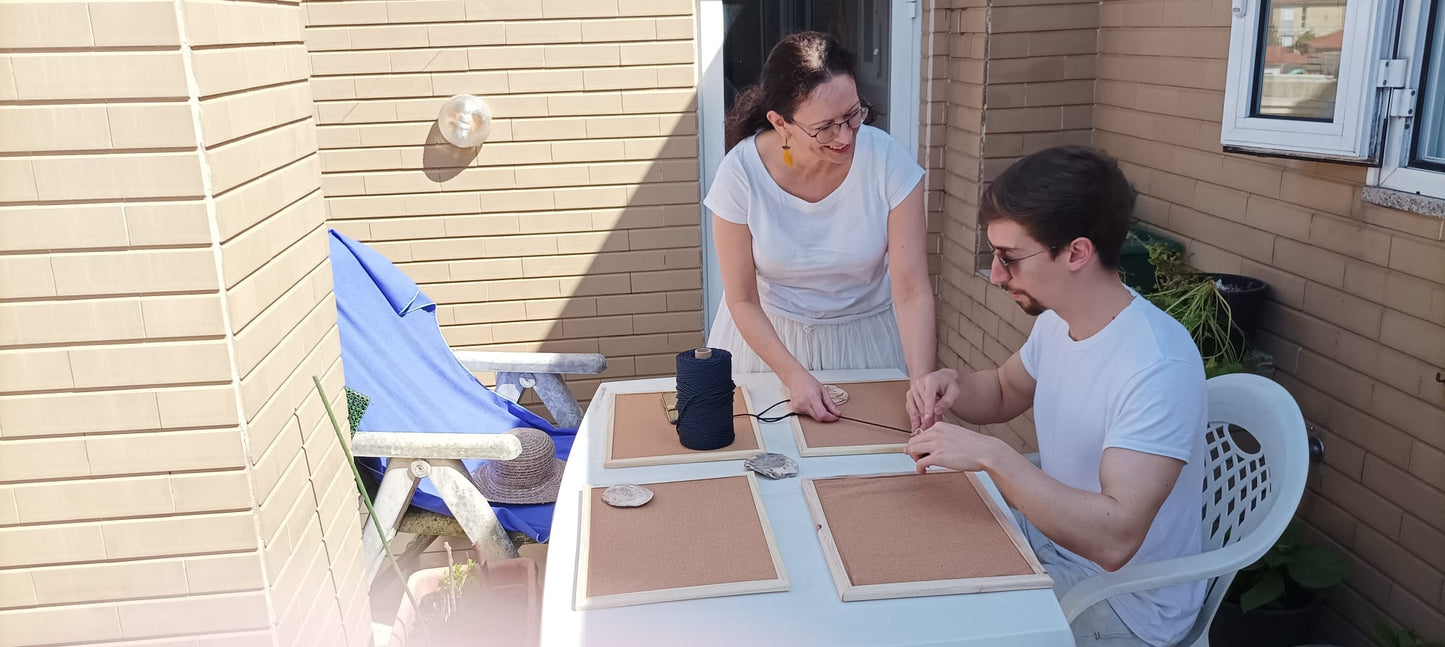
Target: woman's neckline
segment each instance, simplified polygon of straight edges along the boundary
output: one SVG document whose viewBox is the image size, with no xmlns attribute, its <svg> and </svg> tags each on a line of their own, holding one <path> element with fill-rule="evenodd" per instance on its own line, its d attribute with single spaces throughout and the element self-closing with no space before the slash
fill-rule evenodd
<svg viewBox="0 0 1445 647">
<path fill-rule="evenodd" d="M 860 126 L 855 137 L 853 156 L 849 163 L 849 168 L 842 181 L 826 195 L 816 201 L 809 201 L 785 189 L 772 174 L 762 157 L 762 153 L 757 146 L 759 134 L 749 138 L 748 145 L 755 161 L 760 166 L 770 182 L 780 193 L 799 204 L 809 208 L 814 208 L 828 203 L 841 195 L 843 189 L 854 178 L 854 171 L 858 165 L 858 160 L 861 153 L 865 126 Z"/>
</svg>

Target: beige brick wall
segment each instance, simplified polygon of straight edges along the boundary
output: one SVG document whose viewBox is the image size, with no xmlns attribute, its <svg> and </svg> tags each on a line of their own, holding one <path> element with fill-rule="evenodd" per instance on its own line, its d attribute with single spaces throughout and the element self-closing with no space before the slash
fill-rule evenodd
<svg viewBox="0 0 1445 647">
<path fill-rule="evenodd" d="M 0 2 L 0 287 L 0 645 L 71 643 L 157 644 L 146 639 L 176 636 L 175 645 L 363 644 L 369 640 L 369 618 L 360 574 L 354 485 L 309 379 L 320 374 L 339 396 L 340 366 L 324 234 L 325 217 L 300 6 L 290 3 L 136 1 L 83 3 Z"/>
<path fill-rule="evenodd" d="M 948 70 L 946 83 L 945 144 L 943 155 L 943 210 L 937 213 L 943 236 L 939 294 L 940 364 L 969 370 L 995 367 L 1021 346 L 1034 321 L 978 272 L 988 264 L 977 222 L 978 195 L 983 185 L 1019 157 L 1053 145 L 1089 142 L 1092 131 L 1095 44 L 1098 22 L 1097 2 L 1062 0 L 1050 2 L 989 2 L 985 0 L 956 0 L 948 10 Z M 1023 451 L 1036 447 L 1030 414 L 1019 420 L 987 429 Z"/>
<path fill-rule="evenodd" d="M 1437 640 L 1445 639 L 1445 439 L 1445 386 L 1435 380 L 1445 365 L 1445 220 L 1362 203 L 1365 168 L 1221 154 L 1219 140 L 1229 32 L 1229 3 L 1206 0 L 1102 3 L 1095 143 L 1119 157 L 1140 193 L 1139 216 L 1185 241 L 1196 265 L 1205 270 L 1255 275 L 1271 284 L 1261 343 L 1278 362 L 1279 380 L 1292 392 L 1327 447 L 1326 463 L 1315 467 L 1301 515 L 1350 556 L 1354 569 L 1348 586 L 1333 596 L 1327 634 L 1346 635 L 1386 616 Z"/>
<path fill-rule="evenodd" d="M 436 301 L 444 335 L 455 348 L 599 352 L 609 357 L 605 380 L 672 373 L 674 353 L 701 343 L 702 301 L 693 3 L 689 0 L 380 1 L 304 2 L 326 207 L 331 226 L 372 245 L 395 262 Z M 463 92 L 485 98 L 496 117 L 491 136 L 472 159 L 440 141 L 433 124 L 447 97 Z M 573 380 L 575 394 L 588 399 L 600 379 Z"/>
<path fill-rule="evenodd" d="M 1439 640 L 1445 632 L 1445 407 L 1445 389 L 1435 379 L 1445 365 L 1445 223 L 1434 218 L 1369 205 L 1359 199 L 1366 172 L 1354 167 L 1221 154 L 1219 142 L 1228 36 L 1229 3 L 1216 0 L 1169 0 L 1027 3 L 999 0 L 957 0 L 936 8 L 948 21 L 947 77 L 933 80 L 932 92 L 946 96 L 942 169 L 943 209 L 930 215 L 942 221 L 943 255 L 939 277 L 940 360 L 945 366 L 991 368 L 1020 346 L 1033 322 L 975 272 L 977 196 L 982 184 L 1019 156 L 1049 145 L 1087 140 L 1117 156 L 1140 192 L 1138 216 L 1184 241 L 1201 269 L 1257 275 L 1272 285 L 1260 343 L 1277 357 L 1280 381 L 1296 396 L 1313 428 L 1328 443 L 1327 462 L 1316 467 L 1301 512 L 1317 536 L 1346 550 L 1354 569 L 1349 585 L 1334 593 L 1321 636 L 1365 645 L 1361 631 L 1370 620 L 1391 618 Z M 1022 449 L 1034 443 L 1030 421 L 992 430 Z"/>
</svg>

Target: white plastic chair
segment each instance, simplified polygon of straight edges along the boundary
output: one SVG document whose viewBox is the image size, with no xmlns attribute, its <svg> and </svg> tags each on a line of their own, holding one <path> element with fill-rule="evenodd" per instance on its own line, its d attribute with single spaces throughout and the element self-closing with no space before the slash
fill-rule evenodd
<svg viewBox="0 0 1445 647">
<path fill-rule="evenodd" d="M 1204 487 L 1202 552 L 1196 555 L 1142 564 L 1130 564 L 1114 572 L 1106 572 L 1086 578 L 1067 591 L 1060 602 L 1066 617 L 1071 622 L 1088 607 L 1117 595 L 1205 579 L 1209 579 L 1205 601 L 1192 628 L 1178 644 L 1182 646 L 1207 647 L 1209 627 L 1225 593 L 1238 570 L 1256 561 L 1276 542 L 1292 519 L 1305 488 L 1309 461 L 1305 423 L 1298 405 L 1286 390 L 1274 381 L 1253 374 L 1229 374 L 1208 380 L 1207 460 Z M 1230 436 L 1230 425 L 1246 429 L 1259 443 L 1259 453 L 1244 452 Z"/>
</svg>

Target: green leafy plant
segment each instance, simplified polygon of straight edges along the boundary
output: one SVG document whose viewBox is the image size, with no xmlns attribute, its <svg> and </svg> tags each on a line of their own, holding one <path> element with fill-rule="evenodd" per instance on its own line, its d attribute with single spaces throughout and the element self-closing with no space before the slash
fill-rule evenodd
<svg viewBox="0 0 1445 647">
<path fill-rule="evenodd" d="M 1194 269 L 1188 262 L 1184 252 L 1169 249 L 1162 244 L 1154 243 L 1146 247 L 1151 265 L 1155 267 L 1155 290 L 1145 297 L 1183 325 L 1195 341 L 1205 365 L 1206 378 L 1244 370 L 1244 349 L 1236 347 L 1230 334 L 1233 323 L 1231 308 L 1222 293 L 1218 282 Z"/>
<path fill-rule="evenodd" d="M 1428 641 L 1422 638 L 1411 629 L 1407 628 L 1395 628 L 1382 621 L 1371 622 L 1371 640 L 1380 647 L 1445 647 L 1445 642 L 1435 641 Z"/>
<path fill-rule="evenodd" d="M 1348 564 L 1339 553 L 1326 547 L 1307 544 L 1301 540 L 1301 530 L 1292 522 L 1276 543 L 1259 560 L 1238 572 L 1226 595 L 1227 599 L 1236 601 L 1244 613 L 1259 609 L 1277 609 L 1294 608 L 1313 598 L 1322 590 L 1340 583 L 1348 576 Z"/>
<path fill-rule="evenodd" d="M 444 542 L 448 560 L 447 572 L 440 578 L 439 587 L 445 602 L 444 607 L 443 618 L 450 618 L 459 608 L 468 583 L 476 576 L 478 569 L 478 564 L 469 557 L 465 565 L 454 563 L 450 543 Z"/>
<path fill-rule="evenodd" d="M 1157 241 L 1145 246 L 1149 262 L 1154 267 L 1155 273 L 1154 293 L 1166 291 L 1194 281 L 1199 273 L 1189 264 L 1186 253 L 1181 250 L 1174 250 Z"/>
</svg>

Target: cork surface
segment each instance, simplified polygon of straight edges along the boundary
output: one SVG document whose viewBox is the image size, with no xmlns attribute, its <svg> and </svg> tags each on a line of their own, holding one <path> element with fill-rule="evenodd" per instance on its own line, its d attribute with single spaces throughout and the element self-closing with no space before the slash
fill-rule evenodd
<svg viewBox="0 0 1445 647">
<path fill-rule="evenodd" d="M 826 521 L 853 586 L 1033 574 L 1032 569 L 982 499 L 965 472 L 938 472 L 921 475 L 911 474 L 874 477 L 840 477 L 813 481 Z"/>
<path fill-rule="evenodd" d="M 848 400 L 837 408 L 841 415 L 906 430 L 910 425 L 905 405 L 905 396 L 910 383 L 906 380 L 893 380 L 836 384 L 847 392 Z M 819 422 L 800 414 L 797 418 L 808 447 L 813 448 L 879 445 L 906 443 L 909 437 L 908 433 L 848 420 L 840 420 L 829 423 Z"/>
<path fill-rule="evenodd" d="M 758 440 L 748 417 L 738 416 L 733 419 L 735 438 L 733 443 L 718 450 L 701 451 L 684 447 L 678 439 L 677 427 L 667 420 L 661 392 L 615 394 L 614 402 L 611 459 L 622 459 L 708 453 L 712 451 L 759 450 Z M 748 413 L 742 386 L 734 390 L 733 413 Z"/>
<path fill-rule="evenodd" d="M 714 479 L 646 484 L 654 493 L 653 501 L 639 508 L 614 508 L 602 502 L 603 487 L 589 488 L 590 506 L 587 544 L 587 596 L 591 597 L 707 585 L 777 579 L 777 573 L 750 485 L 745 475 Z"/>
</svg>

